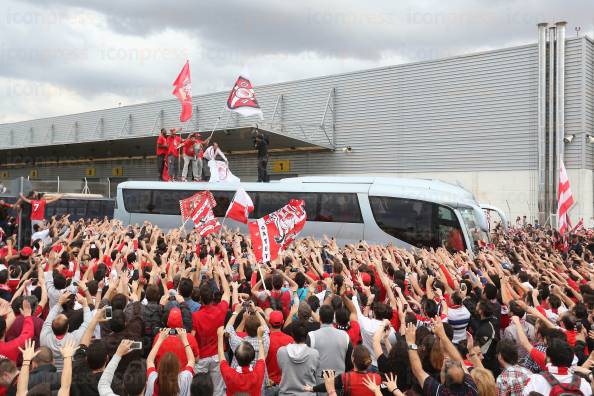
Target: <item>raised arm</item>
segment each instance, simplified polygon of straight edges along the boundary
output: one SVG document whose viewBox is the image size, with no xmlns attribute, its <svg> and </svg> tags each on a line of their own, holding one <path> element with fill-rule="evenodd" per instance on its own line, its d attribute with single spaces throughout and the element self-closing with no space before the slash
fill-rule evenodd
<svg viewBox="0 0 594 396">
<path fill-rule="evenodd" d="M 75 353 L 78 348 L 77 342 L 73 340 L 69 340 L 61 349 L 61 353 L 63 358 L 63 366 L 61 378 L 61 385 L 57 395 L 60 396 L 69 396 L 72 380 L 72 360 Z"/>
<path fill-rule="evenodd" d="M 159 331 L 159 336 L 153 346 L 147 358 L 147 369 L 156 367 L 155 366 L 155 359 L 158 351 L 163 342 L 169 335 L 169 328 L 164 328 Z"/>
<path fill-rule="evenodd" d="M 416 349 L 411 349 L 411 345 L 416 345 L 416 328 L 417 327 L 410 323 L 406 327 L 406 336 L 405 336 L 408 347 L 408 354 L 410 362 L 412 372 L 418 382 L 422 387 L 425 381 L 429 375 L 424 371 L 422 365 L 421 360 Z"/>
</svg>

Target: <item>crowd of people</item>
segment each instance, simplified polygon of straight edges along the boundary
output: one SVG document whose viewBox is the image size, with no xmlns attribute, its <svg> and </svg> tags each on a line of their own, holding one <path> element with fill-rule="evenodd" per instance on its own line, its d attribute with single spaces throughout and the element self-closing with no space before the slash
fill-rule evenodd
<svg viewBox="0 0 594 396">
<path fill-rule="evenodd" d="M 17 251 L 15 234 L 4 231 L 0 248 L 0 394 L 9 395 L 269 395 L 341 394 L 354 396 L 449 395 L 592 395 L 594 352 L 594 264 L 592 230 L 578 229 L 565 244 L 556 231 L 528 224 L 492 233 L 492 244 L 473 253 L 448 251 L 443 248 L 410 250 L 361 242 L 340 247 L 333 238 L 301 238 L 271 263 L 257 263 L 248 237 L 230 229 L 202 238 L 194 232 L 163 230 L 149 223 L 127 227 L 115 220 L 101 219 L 72 221 L 66 216 L 36 223 L 37 231 L 28 244 Z"/>
</svg>

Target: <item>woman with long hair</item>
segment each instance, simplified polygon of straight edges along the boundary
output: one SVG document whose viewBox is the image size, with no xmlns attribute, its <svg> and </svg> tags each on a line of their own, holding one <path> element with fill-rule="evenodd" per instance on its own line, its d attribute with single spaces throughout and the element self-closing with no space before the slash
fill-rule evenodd
<svg viewBox="0 0 594 396">
<path fill-rule="evenodd" d="M 193 377 L 193 369 L 195 362 L 195 357 L 187 338 L 186 330 L 182 328 L 174 329 L 165 328 L 160 331 L 159 336 L 155 342 L 147 359 L 147 378 L 146 395 L 159 396 L 169 396 L 188 395 Z M 187 359 L 187 366 L 181 369 L 179 360 L 174 353 L 170 352 L 165 353 L 159 361 L 158 367 L 155 369 L 155 358 L 161 345 L 166 338 L 176 334 L 183 343 Z"/>
</svg>

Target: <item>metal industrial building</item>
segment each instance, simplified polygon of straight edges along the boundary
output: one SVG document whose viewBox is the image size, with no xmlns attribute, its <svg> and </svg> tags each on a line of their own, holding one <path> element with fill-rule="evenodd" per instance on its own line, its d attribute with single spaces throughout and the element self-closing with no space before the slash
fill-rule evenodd
<svg viewBox="0 0 594 396">
<path fill-rule="evenodd" d="M 594 42 L 588 37 L 564 38 L 564 23 L 539 26 L 539 43 L 472 54 L 255 87 L 256 93 L 265 115 L 264 122 L 221 111 L 229 92 L 220 92 L 193 97 L 195 115 L 183 128 L 209 131 L 221 116 L 214 138 L 229 155 L 232 171 L 246 181 L 256 180 L 256 161 L 250 134 L 256 126 L 270 135 L 272 154 L 268 169 L 275 178 L 297 175 L 362 173 L 434 178 L 458 183 L 474 193 L 479 201 L 498 206 L 512 217 L 524 214 L 546 220 L 555 204 L 555 184 L 559 158 L 563 157 L 577 203 L 571 212 L 572 218 L 584 217 L 588 225 L 592 223 L 594 200 L 593 158 L 594 88 Z M 162 101 L 0 125 L 0 179 L 5 180 L 25 175 L 35 180 L 76 180 L 77 186 L 85 176 L 92 182 L 102 182 L 109 178 L 112 184 L 129 179 L 156 179 L 155 140 L 161 127 L 179 127 L 179 103 L 172 99 Z"/>
</svg>

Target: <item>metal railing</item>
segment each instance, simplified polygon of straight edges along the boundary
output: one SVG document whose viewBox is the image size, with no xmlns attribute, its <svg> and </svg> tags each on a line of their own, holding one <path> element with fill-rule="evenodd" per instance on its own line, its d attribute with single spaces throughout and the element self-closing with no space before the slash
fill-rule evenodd
<svg viewBox="0 0 594 396">
<path fill-rule="evenodd" d="M 115 198 L 116 194 L 117 186 L 122 180 L 118 178 L 118 182 L 114 182 L 109 178 L 102 178 L 98 180 L 89 180 L 85 178 L 77 180 L 65 180 L 58 177 L 54 179 L 32 179 L 28 177 L 26 179 L 30 183 L 33 190 L 48 193 L 69 193 L 98 194 L 108 198 Z M 9 180 L 1 180 L 5 187 L 9 187 L 11 183 Z M 15 192 L 9 191 L 11 193 Z M 18 191 L 16 193 L 18 196 Z"/>
</svg>

